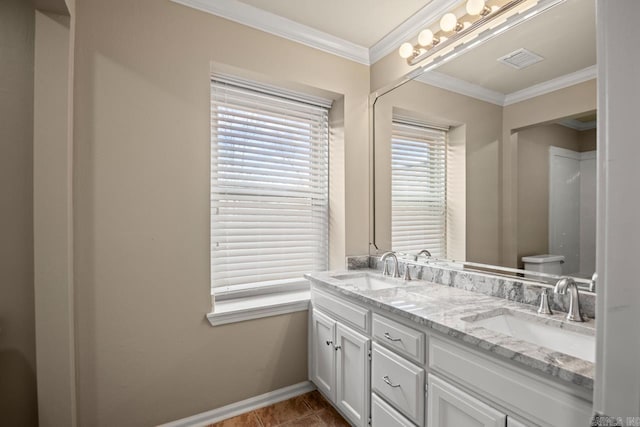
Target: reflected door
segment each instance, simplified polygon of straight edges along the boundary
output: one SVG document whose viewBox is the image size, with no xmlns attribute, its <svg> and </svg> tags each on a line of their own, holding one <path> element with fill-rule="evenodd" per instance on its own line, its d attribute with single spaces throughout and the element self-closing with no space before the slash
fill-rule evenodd
<svg viewBox="0 0 640 427">
<path fill-rule="evenodd" d="M 562 255 L 566 258 L 563 267 L 563 274 L 571 274 L 579 271 L 580 265 L 580 153 L 556 147 L 550 147 L 549 204 L 549 252 L 554 255 Z"/>
<path fill-rule="evenodd" d="M 577 152 L 550 146 L 549 197 L 549 250 L 551 254 L 564 256 L 563 274 L 588 277 L 595 271 L 595 254 L 596 182 L 595 178 L 596 152 Z"/>
</svg>

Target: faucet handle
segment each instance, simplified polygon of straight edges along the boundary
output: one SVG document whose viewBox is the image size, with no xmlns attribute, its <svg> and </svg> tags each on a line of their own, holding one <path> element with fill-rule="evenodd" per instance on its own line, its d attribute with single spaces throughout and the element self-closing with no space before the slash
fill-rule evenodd
<svg viewBox="0 0 640 427">
<path fill-rule="evenodd" d="M 541 294 L 539 307 L 537 311 L 540 314 L 550 315 L 553 314 L 553 313 L 550 307 L 548 297 L 548 289 L 544 288 Z"/>
<path fill-rule="evenodd" d="M 405 264 L 403 279 L 405 281 L 411 281 L 412 279 L 410 273 L 410 265 L 406 263 Z"/>
<path fill-rule="evenodd" d="M 591 279 L 589 287 L 589 291 L 594 292 L 595 292 L 596 288 L 596 284 L 598 277 L 598 276 L 597 272 L 594 272 L 591 278 Z"/>
</svg>

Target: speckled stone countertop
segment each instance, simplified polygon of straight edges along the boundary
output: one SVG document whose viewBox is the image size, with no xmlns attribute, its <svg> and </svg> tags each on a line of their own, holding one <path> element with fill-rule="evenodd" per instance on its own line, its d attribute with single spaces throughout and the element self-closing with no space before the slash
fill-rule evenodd
<svg viewBox="0 0 640 427">
<path fill-rule="evenodd" d="M 307 274 L 306 278 L 319 287 L 345 296 L 357 301 L 395 314 L 505 359 L 589 390 L 593 390 L 594 363 L 518 339 L 507 335 L 492 331 L 474 323 L 474 321 L 508 312 L 515 316 L 538 322 L 555 325 L 564 329 L 591 336 L 595 336 L 595 323 L 593 319 L 583 323 L 564 321 L 564 313 L 556 313 L 552 315 L 538 315 L 535 308 L 531 306 L 457 288 L 420 280 L 405 282 L 399 279 L 383 278 L 376 270 L 360 270 L 358 271 L 326 272 Z M 359 288 L 346 279 L 340 280 L 334 277 L 344 275 L 355 277 L 365 274 L 387 281 L 392 287 L 376 290 Z"/>
</svg>

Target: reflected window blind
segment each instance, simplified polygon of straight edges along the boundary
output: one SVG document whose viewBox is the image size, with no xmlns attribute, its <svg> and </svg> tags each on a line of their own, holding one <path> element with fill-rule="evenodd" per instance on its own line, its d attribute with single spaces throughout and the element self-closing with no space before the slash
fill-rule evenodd
<svg viewBox="0 0 640 427">
<path fill-rule="evenodd" d="M 419 125 L 394 120 L 392 127 L 391 152 L 392 180 L 392 247 L 394 251 L 409 252 L 416 252 L 422 249 L 428 249 L 434 257 L 446 257 L 446 131 Z"/>
<path fill-rule="evenodd" d="M 266 284 L 300 280 L 305 272 L 326 270 L 328 266 L 328 114 L 329 102 L 289 92 L 279 92 L 273 88 L 219 79 L 213 77 L 211 91 L 211 269 L 212 287 Z"/>
</svg>

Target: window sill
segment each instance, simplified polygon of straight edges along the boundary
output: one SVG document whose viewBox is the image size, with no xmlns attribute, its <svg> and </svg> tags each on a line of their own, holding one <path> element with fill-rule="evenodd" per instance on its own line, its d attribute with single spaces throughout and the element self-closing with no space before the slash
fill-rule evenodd
<svg viewBox="0 0 640 427">
<path fill-rule="evenodd" d="M 308 310 L 310 295 L 310 291 L 308 289 L 298 290 L 294 290 L 287 292 L 281 292 L 227 299 L 215 302 L 215 308 L 213 312 L 207 314 L 207 318 L 212 326 L 216 326 L 284 314 Z"/>
</svg>

